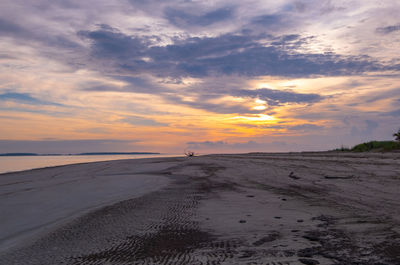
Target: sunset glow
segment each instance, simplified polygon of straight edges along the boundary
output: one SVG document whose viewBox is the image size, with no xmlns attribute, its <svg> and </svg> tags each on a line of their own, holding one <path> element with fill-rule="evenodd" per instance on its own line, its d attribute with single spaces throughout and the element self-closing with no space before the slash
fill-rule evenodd
<svg viewBox="0 0 400 265">
<path fill-rule="evenodd" d="M 147 151 L 179 153 L 188 148 L 201 153 L 220 152 L 327 150 L 345 145 L 351 146 L 362 141 L 390 139 L 400 125 L 400 18 L 400 1 L 316 1 L 188 1 L 141 1 L 137 0 L 119 1 L 31 1 L 15 0 L 0 4 L 0 148 L 2 152 L 61 152 L 100 151 Z"/>
</svg>

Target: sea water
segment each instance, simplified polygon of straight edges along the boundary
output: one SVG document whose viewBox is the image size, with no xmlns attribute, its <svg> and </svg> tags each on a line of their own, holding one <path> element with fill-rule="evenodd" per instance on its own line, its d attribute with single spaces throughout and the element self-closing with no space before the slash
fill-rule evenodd
<svg viewBox="0 0 400 265">
<path fill-rule="evenodd" d="M 172 157 L 181 156 L 183 155 L 171 154 L 139 154 L 137 155 L 59 155 L 51 156 L 53 155 L 39 156 L 0 156 L 0 173 L 28 170 L 31 169 L 47 167 L 89 162 L 104 161 L 127 159 L 153 158 L 162 157 Z"/>
</svg>

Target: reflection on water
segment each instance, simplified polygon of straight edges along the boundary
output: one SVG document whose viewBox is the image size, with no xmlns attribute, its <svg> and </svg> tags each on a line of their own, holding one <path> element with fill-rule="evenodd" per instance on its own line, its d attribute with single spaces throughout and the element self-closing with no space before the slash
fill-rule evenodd
<svg viewBox="0 0 400 265">
<path fill-rule="evenodd" d="M 160 154 L 153 154 L 149 155 L 91 155 L 87 156 L 81 155 L 77 156 L 73 155 L 63 156 L 20 156 L 0 157 L 0 173 L 27 170 L 29 169 L 63 165 L 79 163 L 93 162 L 98 161 L 104 161 L 124 159 L 154 158 L 157 157 L 170 157 L 181 156 L 183 155 Z"/>
</svg>

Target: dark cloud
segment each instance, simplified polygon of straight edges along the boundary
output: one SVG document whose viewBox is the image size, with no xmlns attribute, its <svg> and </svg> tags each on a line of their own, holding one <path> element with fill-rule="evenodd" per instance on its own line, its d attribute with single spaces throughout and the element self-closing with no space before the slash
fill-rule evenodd
<svg viewBox="0 0 400 265">
<path fill-rule="evenodd" d="M 319 0 L 313 1 L 309 0 L 303 1 L 296 1 L 292 4 L 289 4 L 286 9 L 288 11 L 293 11 L 301 13 L 310 12 L 315 12 L 318 16 L 322 15 L 326 15 L 331 13 L 340 11 L 341 12 L 345 11 L 348 8 L 341 6 L 335 6 L 334 1 L 328 0 Z"/>
<path fill-rule="evenodd" d="M 224 21 L 228 19 L 233 17 L 234 9 L 231 7 L 225 7 L 200 15 L 190 13 L 183 10 L 178 9 L 170 7 L 167 7 L 164 11 L 164 15 L 167 20 L 172 24 L 179 27 L 203 26 L 208 26 L 218 22 Z"/>
<path fill-rule="evenodd" d="M 179 93 L 175 90 L 167 87 L 161 82 L 156 83 L 144 77 L 109 75 L 108 77 L 128 83 L 124 87 L 118 86 L 98 84 L 90 85 L 82 89 L 88 91 L 107 91 L 126 92 L 150 94 L 155 94 L 167 101 L 174 104 L 183 105 L 193 108 L 206 110 L 210 112 L 227 114 L 231 113 L 240 114 L 256 114 L 266 112 L 262 110 L 249 109 L 249 107 L 237 102 L 222 102 L 216 103 L 216 100 L 229 96 L 253 99 L 260 99 L 266 101 L 270 107 L 289 103 L 292 104 L 310 104 L 321 101 L 325 98 L 317 94 L 309 93 L 310 94 L 299 93 L 289 90 L 276 90 L 265 88 L 254 90 L 240 88 L 246 86 L 246 82 L 234 80 L 218 80 L 214 79 L 204 82 L 186 86 L 185 89 L 179 91 Z M 186 100 L 187 96 L 192 100 Z"/>
<path fill-rule="evenodd" d="M 301 36 L 297 34 L 288 34 L 290 35 L 285 35 L 278 38 L 270 44 L 275 45 L 288 45 L 293 44 L 299 46 L 303 43 L 305 43 L 305 40 L 300 38 L 302 37 Z M 296 41 L 296 43 L 291 43 L 294 41 Z"/>
<path fill-rule="evenodd" d="M 278 105 L 286 103 L 311 103 L 319 101 L 323 99 L 323 97 L 317 94 L 306 94 L 298 93 L 291 91 L 286 91 L 276 90 L 265 88 L 254 90 L 241 90 L 233 91 L 233 95 L 237 96 L 244 97 L 258 98 L 265 101 L 270 105 Z"/>
<path fill-rule="evenodd" d="M 164 3 L 173 3 L 177 1 L 175 0 L 128 0 L 134 7 L 138 7 L 149 6 L 154 8 L 154 6 L 157 6 Z"/>
<path fill-rule="evenodd" d="M 31 94 L 23 93 L 10 92 L 6 93 L 0 94 L 0 101 L 13 101 L 22 103 L 26 104 L 37 105 L 47 105 L 60 106 L 64 106 L 61 104 L 55 103 L 38 99 L 30 95 Z"/>
<path fill-rule="evenodd" d="M 271 34 L 274 33 L 280 34 L 287 31 L 293 32 L 293 29 L 300 25 L 300 24 L 306 22 L 302 20 L 301 21 L 298 15 L 294 13 L 289 10 L 282 10 L 278 12 L 270 14 L 266 14 L 253 17 L 250 19 L 246 27 L 252 30 L 260 32 L 267 32 Z"/>
<path fill-rule="evenodd" d="M 80 31 L 79 35 L 91 41 L 91 55 L 93 59 L 106 61 L 102 64 L 112 68 L 106 71 L 122 72 L 134 74 L 147 73 L 160 77 L 178 78 L 187 76 L 196 77 L 227 75 L 237 75 L 250 77 L 268 75 L 279 76 L 306 77 L 316 75 L 327 76 L 352 75 L 370 71 L 382 70 L 383 66 L 367 57 L 342 56 L 333 54 L 308 54 L 296 53 L 296 47 L 289 49 L 274 45 L 261 44 L 260 40 L 268 40 L 268 37 L 242 34 L 226 34 L 215 37 L 189 38 L 177 40 L 172 44 L 164 46 L 159 46 L 153 43 L 147 38 L 136 36 L 129 36 L 115 30 L 103 27 L 94 31 Z M 97 62 L 93 67 L 100 68 Z M 296 36 L 290 36 L 289 38 L 296 38 Z"/>
<path fill-rule="evenodd" d="M 271 15 L 265 15 L 254 17 L 251 22 L 253 24 L 257 24 L 268 27 L 274 27 L 279 26 L 277 27 L 282 27 L 285 21 L 285 19 L 284 15 L 273 14 Z"/>
<path fill-rule="evenodd" d="M 185 90 L 178 92 L 163 85 L 165 83 L 155 83 L 143 77 L 110 75 L 111 78 L 126 82 L 127 86 L 115 86 L 108 84 L 97 83 L 91 84 L 81 89 L 87 91 L 97 91 L 101 92 L 108 91 L 132 93 L 138 93 L 156 95 L 168 102 L 174 104 L 187 106 L 192 108 L 205 110 L 210 112 L 228 114 L 235 113 L 239 113 L 243 114 L 248 113 L 261 113 L 261 110 L 252 110 L 238 103 L 233 103 L 229 104 L 225 103 L 216 103 L 212 101 L 233 93 L 233 90 L 221 89 L 217 87 L 212 87 L 216 89 L 207 92 L 209 84 L 203 84 L 192 87 L 188 86 Z M 195 99 L 193 100 L 187 100 L 184 96 L 188 96 Z"/>
<path fill-rule="evenodd" d="M 398 31 L 400 31 L 400 24 L 396 24 L 398 25 L 393 25 L 384 27 L 380 27 L 376 29 L 377 32 L 383 34 L 388 34 Z"/>
<path fill-rule="evenodd" d="M 400 117 L 400 109 L 397 110 L 396 110 L 389 112 L 384 113 L 381 115 L 385 116 Z"/>
<path fill-rule="evenodd" d="M 14 35 L 20 33 L 26 32 L 25 29 L 18 25 L 12 22 L 0 18 L 0 34 L 3 35 Z"/>
<path fill-rule="evenodd" d="M 111 58 L 122 60 L 127 59 L 135 59 L 144 56 L 149 44 L 144 38 L 135 37 L 126 35 L 111 27 L 107 25 L 99 25 L 100 29 L 93 31 L 79 31 L 77 35 L 85 39 L 89 39 L 92 41 L 91 52 L 94 57 Z M 140 60 L 136 63 L 140 64 Z"/>
</svg>

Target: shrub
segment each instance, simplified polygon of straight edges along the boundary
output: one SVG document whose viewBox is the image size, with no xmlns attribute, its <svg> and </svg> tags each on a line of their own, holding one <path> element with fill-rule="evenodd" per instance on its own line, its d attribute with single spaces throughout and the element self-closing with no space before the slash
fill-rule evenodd
<svg viewBox="0 0 400 265">
<path fill-rule="evenodd" d="M 389 151 L 397 149 L 400 149 L 400 142 L 388 141 L 370 141 L 372 142 L 368 142 L 356 145 L 351 150 L 355 152 L 365 152 L 373 150 L 382 151 Z"/>
</svg>

